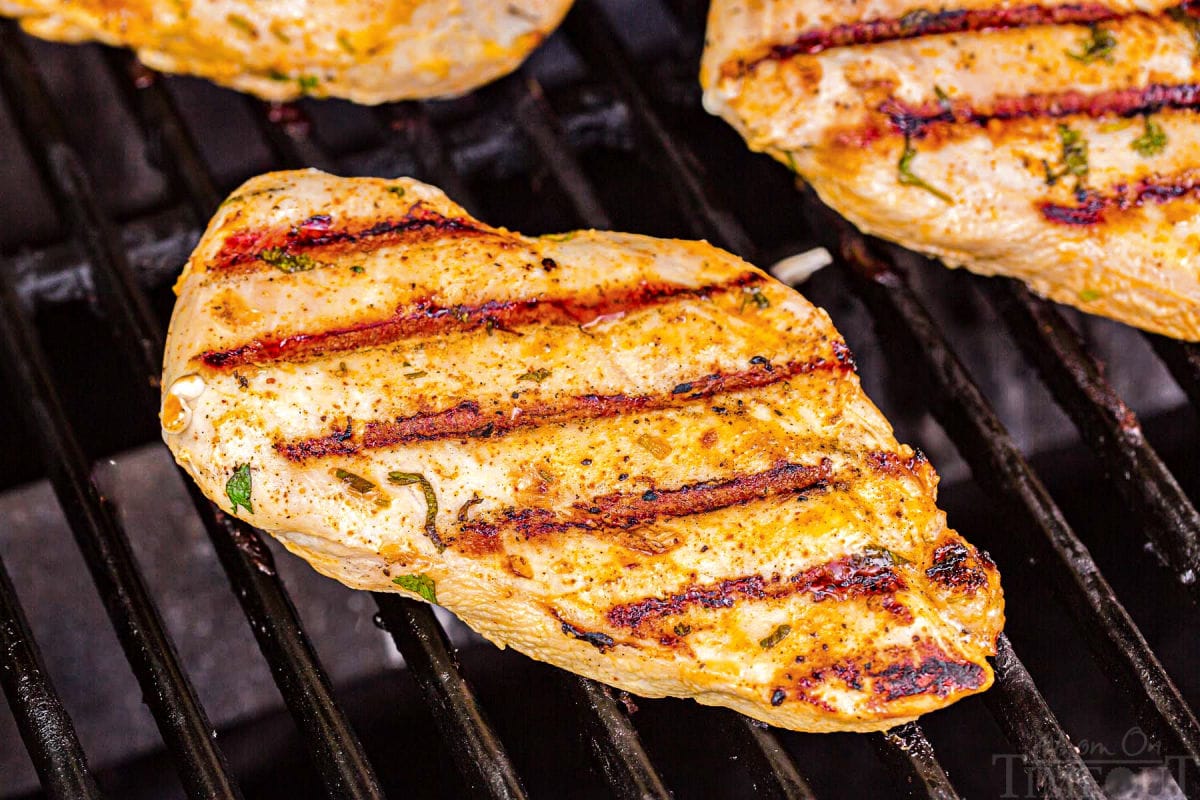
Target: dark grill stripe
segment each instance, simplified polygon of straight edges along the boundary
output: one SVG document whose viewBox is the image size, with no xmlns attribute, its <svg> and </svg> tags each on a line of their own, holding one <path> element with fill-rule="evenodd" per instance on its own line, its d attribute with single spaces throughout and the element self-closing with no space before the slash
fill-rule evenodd
<svg viewBox="0 0 1200 800">
<path fill-rule="evenodd" d="M 208 272 L 218 274 L 237 274 L 274 268 L 261 259 L 269 251 L 290 257 L 305 256 L 315 259 L 322 255 L 329 257 L 341 253 L 380 247 L 390 242 L 459 236 L 502 235 L 471 219 L 446 217 L 417 202 L 401 217 L 366 223 L 344 224 L 336 228 L 330 215 L 316 215 L 288 228 L 262 229 L 247 229 L 230 234 L 224 241 L 221 249 L 207 266 Z"/>
<path fill-rule="evenodd" d="M 474 401 L 463 401 L 449 408 L 390 420 L 367 422 L 357 434 L 352 424 L 323 436 L 275 443 L 276 450 L 290 460 L 299 462 L 314 458 L 346 455 L 413 442 L 450 438 L 503 436 L 513 430 L 678 407 L 718 395 L 767 387 L 799 375 L 820 371 L 849 372 L 854 368 L 847 349 L 834 347 L 835 356 L 775 365 L 765 361 L 740 372 L 711 374 L 679 384 L 672 389 L 654 394 L 630 395 L 587 395 L 531 401 L 527 404 L 506 407 L 487 413 Z"/>
<path fill-rule="evenodd" d="M 1044 202 L 1039 205 L 1039 210 L 1048 221 L 1065 225 L 1087 227 L 1103 224 L 1109 220 L 1109 214 L 1133 210 L 1149 203 L 1159 204 L 1186 197 L 1200 198 L 1200 174 L 1185 174 L 1170 178 L 1148 177 L 1130 184 L 1119 184 L 1107 192 L 1086 191 L 1075 204 L 1070 205 Z"/>
<path fill-rule="evenodd" d="M 1193 109 L 1200 105 L 1200 84 L 1154 84 L 1143 87 L 1105 90 L 1090 94 L 1077 90 L 995 98 L 985 106 L 975 106 L 969 101 L 947 102 L 930 102 L 915 107 L 890 98 L 878 110 L 889 118 L 893 133 L 915 137 L 924 136 L 930 127 L 939 124 L 974 124 L 982 127 L 992 121 L 1079 116 L 1097 117 L 1110 116 L 1131 117 L 1167 109 Z"/>
<path fill-rule="evenodd" d="M 682 486 L 674 489 L 652 489 L 641 492 L 608 494 L 575 504 L 571 511 L 557 512 L 542 508 L 509 509 L 494 518 L 472 521 L 461 526 L 448 545 L 473 553 L 492 552 L 500 547 L 500 534 L 507 531 L 525 539 L 574 531 L 595 533 L 612 532 L 619 534 L 664 519 L 695 515 L 781 494 L 799 492 L 829 479 L 832 473 L 832 462 L 826 457 L 817 467 L 781 462 L 768 470 Z"/>
<path fill-rule="evenodd" d="M 833 27 L 806 31 L 790 43 L 773 46 L 767 54 L 746 65 L 743 69 L 752 69 L 763 62 L 785 60 L 803 55 L 810 55 L 834 48 L 874 44 L 934 35 L 1030 27 L 1042 25 L 1093 24 L 1118 18 L 1123 14 L 1098 3 L 1081 3 L 1058 6 L 1029 5 L 1005 8 L 967 9 L 930 11 L 921 9 L 910 12 L 899 18 L 878 19 L 837 25 Z"/>
<path fill-rule="evenodd" d="M 384 345 L 412 337 L 442 335 L 491 327 L 503 330 L 512 330 L 531 325 L 583 325 L 607 315 L 630 312 L 646 307 L 663 304 L 678 298 L 702 297 L 764 282 L 764 277 L 756 273 L 746 273 L 725 282 L 694 287 L 663 283 L 646 283 L 618 289 L 593 299 L 574 297 L 540 297 L 524 299 L 488 301 L 476 304 L 444 307 L 427 298 L 398 308 L 392 316 L 320 331 L 296 333 L 281 337 L 257 339 L 229 350 L 209 351 L 200 355 L 201 362 L 212 368 L 230 368 L 248 364 L 266 364 L 277 361 L 307 359 L 334 353 Z"/>
<path fill-rule="evenodd" d="M 660 598 L 651 598 L 615 606 L 605 615 L 611 624 L 637 632 L 645 625 L 667 617 L 677 616 L 694 607 L 715 609 L 732 607 L 740 600 L 778 599 L 807 592 L 815 602 L 831 599 L 840 601 L 853 597 L 893 593 L 906 587 L 903 578 L 894 571 L 894 560 L 888 552 L 880 550 L 845 557 L 809 568 L 787 578 L 756 575 L 728 579 L 719 582 L 689 586 L 679 592 Z"/>
</svg>

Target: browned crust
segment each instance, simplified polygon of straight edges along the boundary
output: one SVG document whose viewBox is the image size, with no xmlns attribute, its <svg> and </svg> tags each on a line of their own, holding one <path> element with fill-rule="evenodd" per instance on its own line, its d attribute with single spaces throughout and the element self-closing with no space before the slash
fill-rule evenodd
<svg viewBox="0 0 1200 800">
<path fill-rule="evenodd" d="M 781 462 L 767 470 L 756 473 L 744 473 L 669 489 L 652 488 L 640 493 L 612 493 L 596 497 L 587 502 L 577 502 L 571 509 L 559 512 L 543 508 L 508 509 L 493 517 L 467 522 L 448 541 L 449 546 L 473 554 L 481 554 L 500 550 L 502 533 L 510 533 L 525 540 L 574 531 L 621 534 L 660 520 L 700 514 L 781 494 L 800 492 L 828 479 L 831 474 L 831 461 L 824 458 L 818 466 L 810 466 Z"/>
<path fill-rule="evenodd" d="M 292 461 L 299 462 L 336 455 L 342 456 L 419 441 L 469 437 L 499 437 L 516 430 L 679 407 L 722 394 L 748 391 L 769 386 L 800 375 L 821 371 L 844 373 L 853 369 L 848 357 L 837 358 L 845 349 L 835 349 L 835 358 L 791 362 L 777 366 L 756 357 L 749 369 L 727 373 L 712 373 L 677 385 L 669 392 L 635 395 L 622 394 L 604 395 L 591 394 L 549 399 L 534 397 L 524 404 L 506 406 L 487 413 L 473 400 L 463 400 L 448 408 L 387 420 L 367 421 L 356 434 L 352 420 L 327 435 L 274 443 L 277 452 Z"/>
<path fill-rule="evenodd" d="M 583 325 L 608 315 L 629 312 L 687 297 L 705 297 L 761 283 L 766 279 L 761 274 L 748 272 L 726 281 L 691 287 L 674 284 L 642 282 L 634 286 L 621 287 L 592 297 L 543 297 L 491 300 L 453 306 L 442 306 L 427 298 L 400 307 L 390 316 L 380 319 L 360 320 L 340 327 L 255 339 L 226 350 L 204 352 L 198 357 L 203 364 L 212 369 L 227 369 L 248 364 L 259 365 L 282 361 L 294 361 L 370 347 L 375 347 L 418 336 L 438 336 L 487 328 L 512 331 L 531 325 Z"/>
<path fill-rule="evenodd" d="M 638 634 L 647 624 L 672 616 L 677 616 L 694 607 L 712 608 L 732 608 L 738 600 L 776 599 L 807 592 L 815 603 L 830 599 L 837 601 L 872 595 L 890 595 L 906 587 L 905 581 L 894 569 L 894 559 L 884 551 L 873 551 L 844 557 L 808 568 L 790 577 L 753 575 L 727 579 L 720 582 L 689 586 L 666 597 L 653 597 L 614 606 L 605 614 L 610 623 L 619 628 L 628 628 Z"/>
<path fill-rule="evenodd" d="M 900 17 L 872 19 L 807 30 L 788 43 L 773 45 L 764 55 L 732 66 L 726 70 L 738 76 L 752 70 L 764 62 L 787 60 L 799 56 L 816 54 L 828 49 L 866 45 L 937 35 L 978 31 L 1024 28 L 1043 25 L 1094 24 L 1127 16 L 1100 3 L 1076 3 L 1053 6 L 1031 4 L 1015 6 L 974 9 L 915 9 Z"/>
<path fill-rule="evenodd" d="M 344 221 L 335 226 L 332 216 L 317 214 L 290 226 L 277 228 L 248 228 L 231 233 L 225 239 L 220 250 L 207 265 L 207 272 L 217 275 L 245 274 L 274 268 L 264 256 L 271 253 L 290 257 L 331 258 L 377 248 L 393 243 L 445 238 L 502 234 L 474 220 L 463 217 L 448 218 L 418 201 L 403 216 L 369 221 Z"/>
</svg>

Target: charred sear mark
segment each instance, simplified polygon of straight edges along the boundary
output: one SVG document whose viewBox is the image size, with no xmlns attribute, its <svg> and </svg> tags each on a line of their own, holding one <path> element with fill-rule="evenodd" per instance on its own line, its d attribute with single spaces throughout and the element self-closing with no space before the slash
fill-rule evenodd
<svg viewBox="0 0 1200 800">
<path fill-rule="evenodd" d="M 715 373 L 675 386 L 673 390 L 651 395 L 585 395 L 530 402 L 485 413 L 475 401 L 463 401 L 451 408 L 387 420 L 366 422 L 360 436 L 347 436 L 343 429 L 319 437 L 275 443 L 276 450 L 293 462 L 333 455 L 345 455 L 419 441 L 466 437 L 499 437 L 514 430 L 639 413 L 681 406 L 720 394 L 749 391 L 782 382 L 799 375 L 820 371 L 844 372 L 848 369 L 843 361 L 817 358 L 778 365 L 758 364 L 751 369 L 730 373 Z"/>
<path fill-rule="evenodd" d="M 985 671 L 979 664 L 947 660 L 939 657 L 929 657 L 915 664 L 904 663 L 894 664 L 873 674 L 872 691 L 887 701 L 922 694 L 932 694 L 942 698 L 959 691 L 978 689 L 985 681 Z"/>
<path fill-rule="evenodd" d="M 446 217 L 420 203 L 415 203 L 403 217 L 382 220 L 372 223 L 350 223 L 334 228 L 332 218 L 326 215 L 315 215 L 286 229 L 249 229 L 230 234 L 208 267 L 209 272 L 216 274 L 240 274 L 268 267 L 272 258 L 311 258 L 314 252 L 335 254 L 376 248 L 393 241 L 463 236 L 500 235 L 487 227 L 468 219 Z"/>
<path fill-rule="evenodd" d="M 691 608 L 730 608 L 740 600 L 776 599 L 807 592 L 816 603 L 826 600 L 842 601 L 852 597 L 891 594 L 906 587 L 903 578 L 894 571 L 894 560 L 884 551 L 874 551 L 842 558 L 812 567 L 785 579 L 775 576 L 768 578 L 758 575 L 728 579 L 714 584 L 695 585 L 663 598 L 651 598 L 615 606 L 605 615 L 614 626 L 628 628 L 637 632 L 645 625 L 663 618 L 679 615 Z"/>
<path fill-rule="evenodd" d="M 917 9 L 896 18 L 876 19 L 805 31 L 790 43 L 773 46 L 767 55 L 742 67 L 742 71 L 747 71 L 766 61 L 785 60 L 799 56 L 815 54 L 829 49 L 872 44 L 928 36 L 987 30 L 1022 28 L 1041 25 L 1093 24 L 1118 18 L 1118 12 L 1099 3 L 1080 3 L 1054 6 L 1030 5 L 978 9 L 936 10 Z"/>
<path fill-rule="evenodd" d="M 1102 117 L 1133 117 L 1152 113 L 1165 109 L 1193 109 L 1200 105 L 1200 84 L 1153 84 L 1142 87 L 1104 90 L 1092 93 L 1077 90 L 998 97 L 983 105 L 938 98 L 918 106 L 893 99 L 886 100 L 878 110 L 889 118 L 892 134 L 921 138 L 937 125 L 972 124 L 982 127 L 993 121 L 1002 122 L 1029 118 Z M 871 140 L 881 132 L 861 133 L 859 139 Z"/>
<path fill-rule="evenodd" d="M 245 364 L 264 364 L 284 360 L 297 360 L 388 344 L 412 337 L 439 335 L 483 329 L 513 330 L 518 327 L 536 325 L 581 325 L 607 315 L 663 304 L 678 298 L 705 297 L 763 282 L 763 275 L 746 273 L 725 282 L 695 287 L 664 283 L 647 283 L 615 289 L 595 297 L 544 297 L 487 301 L 470 305 L 442 306 L 428 298 L 400 307 L 390 317 L 364 321 L 341 327 L 254 340 L 229 350 L 205 352 L 199 357 L 210 368 L 230 368 Z"/>
<path fill-rule="evenodd" d="M 964 543 L 951 541 L 939 546 L 933 552 L 932 566 L 925 571 L 926 576 L 938 583 L 949 588 L 971 592 L 987 584 L 987 574 L 977 565 Z"/>
<path fill-rule="evenodd" d="M 524 539 L 574 531 L 598 533 L 627 531 L 665 519 L 705 513 L 771 496 L 800 491 L 820 480 L 828 478 L 832 463 L 826 458 L 818 467 L 781 463 L 766 471 L 688 485 L 673 489 L 654 489 L 639 493 L 612 493 L 577 503 L 572 510 L 561 513 L 542 508 L 508 509 L 496 518 L 470 522 L 460 526 L 460 535 L 450 544 L 471 552 L 487 552 L 494 549 L 502 532 L 509 531 Z"/>
<path fill-rule="evenodd" d="M 1183 198 L 1200 198 L 1200 175 L 1190 173 L 1169 178 L 1155 176 L 1144 178 L 1132 184 L 1118 184 L 1105 193 L 1090 191 L 1084 192 L 1075 205 L 1068 205 L 1045 202 L 1038 207 L 1048 221 L 1071 226 L 1095 226 L 1109 221 L 1110 215 L 1130 211 L 1150 203 L 1159 204 Z"/>
</svg>

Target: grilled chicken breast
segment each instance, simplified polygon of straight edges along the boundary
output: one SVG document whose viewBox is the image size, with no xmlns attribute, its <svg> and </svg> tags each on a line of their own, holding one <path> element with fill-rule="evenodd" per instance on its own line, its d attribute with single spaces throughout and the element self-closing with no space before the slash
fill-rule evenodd
<svg viewBox="0 0 1200 800">
<path fill-rule="evenodd" d="M 987 688 L 1004 603 L 991 559 L 950 531 L 935 504 L 936 474 L 920 453 L 897 443 L 888 423 L 862 392 L 849 352 L 824 312 L 753 267 L 705 243 L 592 231 L 530 239 L 474 220 L 436 189 L 411 180 L 342 179 L 306 170 L 263 175 L 246 183 L 221 207 L 181 276 L 166 352 L 162 422 L 167 444 L 209 497 L 266 530 L 320 571 L 356 588 L 406 592 L 443 605 L 492 642 L 642 695 L 692 697 L 786 727 L 812 731 L 884 729 Z"/>
<path fill-rule="evenodd" d="M 1097 2 L 966 0 L 924 6 L 880 0 L 713 0 L 702 70 L 706 107 L 735 125 L 753 149 L 768 152 L 802 175 L 826 202 L 865 230 L 980 273 L 1017 276 L 1046 297 L 1186 341 L 1200 339 L 1200 129 L 1195 110 L 1200 101 L 1200 17 L 1159 0 Z"/>
<path fill-rule="evenodd" d="M 461 94 L 512 71 L 556 27 L 570 6 L 570 0 L 530 0 L 518 3 L 483 0 L 432 2 L 425 0 L 278 0 L 268 3 L 221 0 L 206 3 L 195 0 L 0 0 L 0 14 L 19 17 L 26 32 L 43 38 L 71 42 L 90 40 L 134 48 L 145 65 L 163 71 L 193 74 L 274 101 L 292 100 L 302 95 L 342 97 L 367 105 L 394 100 Z"/>
</svg>

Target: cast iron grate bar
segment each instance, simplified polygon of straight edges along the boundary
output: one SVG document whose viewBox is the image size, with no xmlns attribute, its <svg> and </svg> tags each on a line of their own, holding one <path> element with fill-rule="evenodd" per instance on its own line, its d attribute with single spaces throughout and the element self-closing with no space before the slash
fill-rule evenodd
<svg viewBox="0 0 1200 800">
<path fill-rule="evenodd" d="M 1195 600 L 1200 605 L 1200 515 L 1150 444 L 1146 440 L 1136 415 L 1128 408 L 1104 377 L 1100 366 L 1087 351 L 1079 335 L 1050 303 L 1034 296 L 1023 284 L 1007 279 L 981 282 L 983 290 L 993 297 L 1026 358 L 1035 365 L 1060 406 L 1066 411 L 1103 463 L 1117 489 L 1146 522 L 1146 533 L 1162 558 Z"/>
<path fill-rule="evenodd" d="M 560 187 L 566 192 L 581 224 L 596 229 L 610 229 L 611 221 L 577 158 L 565 140 L 553 110 L 546 101 L 540 83 L 522 71 L 504 80 L 501 87 L 517 122 Z M 741 715 L 734 715 L 743 736 L 751 741 L 758 752 L 756 762 L 771 774 L 766 781 L 756 776 L 756 784 L 769 786 L 787 798 L 810 798 L 812 792 L 779 742 L 766 727 Z"/>
<path fill-rule="evenodd" d="M 251 527 L 232 519 L 208 502 L 188 476 L 181 476 L 274 676 L 331 796 L 350 798 L 376 798 L 383 797 L 362 748 L 332 696 L 332 691 L 272 564 L 271 556 Z M 100 213 L 87 177 L 79 170 L 67 184 L 54 169 L 46 168 L 55 196 L 74 195 L 76 203 L 63 205 L 63 215 L 86 242 L 99 242 L 98 248 L 89 247 L 94 282 L 111 288 L 98 296 L 119 340 L 140 342 L 143 346 L 126 348 L 126 359 L 138 380 L 145 413 L 156 415 L 158 403 L 159 357 L 149 354 L 162 352 L 162 332 L 129 270 L 110 222 Z M 51 165 L 55 151 L 71 156 L 50 98 L 41 90 L 32 72 L 29 77 L 31 91 L 19 112 L 28 116 L 27 129 L 40 130 L 42 136 L 25 138 L 38 160 Z M 153 97 L 161 91 L 152 72 L 143 69 L 131 75 L 139 81 L 133 91 L 146 98 L 136 111 L 176 116 L 164 134 L 164 144 L 186 148 L 190 141 L 167 96 Z M 207 192 L 213 185 L 195 151 L 173 162 L 181 169 L 201 169 L 186 180 L 187 188 Z M 194 206 L 201 206 L 204 196 L 188 196 Z M 80 214 L 77 205 L 89 210 Z"/>
<path fill-rule="evenodd" d="M 582 54 L 596 72 L 612 77 L 643 128 L 651 144 L 674 170 L 685 172 L 673 181 L 676 191 L 687 194 L 692 213 L 687 215 L 695 234 L 703 239 L 709 237 L 750 261 L 755 261 L 756 248 L 751 238 L 735 217 L 720 208 L 708 197 L 701 171 L 693 157 L 675 139 L 658 117 L 649 99 L 641 89 L 627 56 L 619 45 L 603 14 L 586 0 L 579 0 L 568 18 L 568 31 L 577 47 L 585 48 Z M 929 777 L 922 785 L 934 793 L 940 785 L 950 786 L 930 747 L 922 751 L 900 748 L 895 739 L 876 735 L 877 748 L 888 753 L 893 762 L 900 760 L 908 762 L 911 772 Z M 569 193 L 578 184 L 572 182 L 562 184 Z M 914 736 L 920 730 L 919 725 L 912 723 Z M 554 174 L 564 173 L 570 176 L 570 171 L 559 169 Z M 579 21 L 572 23 L 571 15 L 576 15 Z M 562 153 L 554 152 L 553 157 L 561 157 Z"/>
<path fill-rule="evenodd" d="M 997 639 L 997 654 L 994 660 L 996 686 L 984 695 L 984 699 L 1008 740 L 1021 750 L 1020 760 L 1033 790 L 1042 796 L 1056 800 L 1086 799 L 1103 800 L 1106 796 L 1097 783 L 1089 767 L 1063 731 L 1026 669 L 1016 655 L 1005 633 Z"/>
<path fill-rule="evenodd" d="M 98 800 L 101 795 L 89 770 L 86 757 L 79 742 L 72 722 L 51 681 L 13 585 L 1 559 L 0 562 L 0 664 L 0 680 L 19 731 L 43 788 L 51 800 Z"/>
<path fill-rule="evenodd" d="M 90 469 L 59 403 L 35 334 L 11 288 L 6 282 L 3 304 L 6 354 L 12 382 L 22 387 L 23 411 L 28 415 L 44 451 L 47 471 L 124 648 L 166 742 L 178 764 L 185 787 L 193 797 L 227 797 L 239 794 L 224 757 L 214 743 L 212 728 L 192 689 L 141 577 L 123 530 L 90 477 Z M 105 234 L 105 222 L 93 200 L 86 192 L 86 179 L 76 156 L 65 145 L 42 99 L 47 97 L 11 22 L 0 23 L 0 82 L 26 142 L 43 142 L 36 156 L 43 175 L 72 223 L 87 219 L 90 225 L 78 232 L 94 261 L 124 258 Z M 142 337 L 124 342 L 135 352 L 152 353 L 154 343 Z"/>
<path fill-rule="evenodd" d="M 396 595 L 373 593 L 379 608 L 378 622 L 390 634 L 428 704 L 439 733 L 451 746 L 453 759 L 474 795 L 496 798 L 526 798 L 526 792 L 500 741 L 492 729 L 454 657 L 445 633 L 429 606 Z"/>
<path fill-rule="evenodd" d="M 910 797 L 926 797 L 932 800 L 959 800 L 959 796 L 936 757 L 932 747 L 920 726 L 914 721 L 874 735 L 871 740 L 879 756 L 888 767 L 901 785 L 907 787 Z"/>
<path fill-rule="evenodd" d="M 897 349 L 892 363 L 921 364 L 931 383 L 932 410 L 983 486 L 1008 500 L 1011 508 L 1022 516 L 1032 549 L 1045 557 L 1038 562 L 1048 571 L 1046 580 L 1081 626 L 1084 636 L 1112 682 L 1130 698 L 1146 729 L 1172 753 L 1188 760 L 1187 784 L 1200 787 L 1200 750 L 1200 724 L 1091 557 L 1016 446 L 930 316 L 901 275 L 874 256 L 866 239 L 846 222 L 810 197 L 806 198 L 821 228 L 830 238 L 827 244 L 855 276 L 855 287 L 874 317 L 882 342 Z M 905 361 L 895 360 L 902 347 Z"/>
<path fill-rule="evenodd" d="M 448 650 L 445 635 L 431 608 L 414 600 L 382 593 L 374 593 L 379 610 L 379 619 L 392 636 L 435 719 L 439 730 L 460 772 L 475 793 L 496 798 L 524 798 L 525 791 L 503 744 L 493 730 L 474 694 Z M 337 164 L 310 135 L 311 126 L 302 109 L 295 105 L 276 105 L 258 104 L 260 123 L 267 132 L 273 127 L 287 128 L 267 135 L 268 143 L 276 157 L 286 168 L 313 167 L 332 173 L 338 173 Z"/>
<path fill-rule="evenodd" d="M 184 671 L 141 576 L 127 538 L 114 516 L 115 512 L 91 478 L 90 468 L 61 406 L 36 335 L 5 275 L 0 275 L 0 356 L 8 382 L 20 400 L 20 409 L 39 446 L 47 474 L 145 698 L 179 770 L 184 787 L 192 798 L 232 798 L 241 797 L 223 754 L 216 745 L 215 734 Z"/>
</svg>

